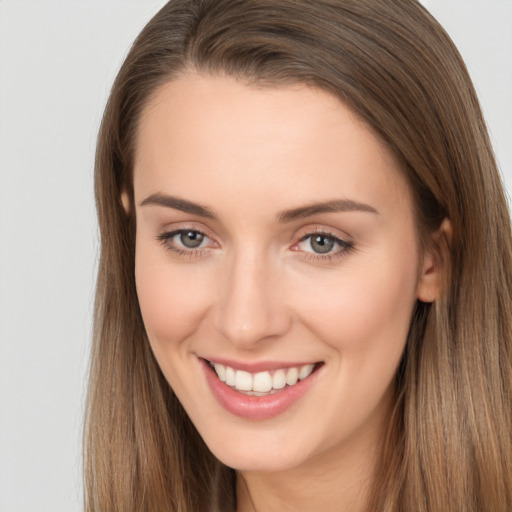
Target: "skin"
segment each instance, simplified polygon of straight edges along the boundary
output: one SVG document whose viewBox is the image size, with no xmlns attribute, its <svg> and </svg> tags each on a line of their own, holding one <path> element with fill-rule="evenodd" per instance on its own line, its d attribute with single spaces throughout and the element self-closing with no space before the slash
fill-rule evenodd
<svg viewBox="0 0 512 512">
<path fill-rule="evenodd" d="M 137 219 L 136 256 L 136 283 L 143 318 L 153 352 L 164 374 L 211 451 L 226 464 L 237 469 L 238 511 L 363 510 L 379 446 L 392 407 L 393 379 L 405 345 L 412 312 L 417 299 L 434 300 L 440 289 L 440 273 L 433 253 L 420 253 L 410 190 L 393 155 L 352 111 L 328 93 L 305 86 L 257 87 L 226 77 L 201 76 L 190 73 L 159 88 L 143 112 L 137 137 L 134 176 L 135 211 Z M 265 361 L 323 362 L 306 394 L 283 413 L 262 421 L 237 417 L 225 410 L 212 395 L 198 359 L 218 357 L 249 363 Z M 316 213 L 282 222 L 281 212 L 332 200 L 349 200 L 369 206 L 368 211 L 356 210 Z M 214 217 L 208 217 L 145 200 L 154 194 L 169 195 L 207 207 Z M 199 249 L 183 248 L 179 235 L 162 240 L 157 237 L 180 230 L 196 230 L 207 235 Z M 344 241 L 327 254 L 316 254 L 309 235 L 320 232 Z"/>
</svg>

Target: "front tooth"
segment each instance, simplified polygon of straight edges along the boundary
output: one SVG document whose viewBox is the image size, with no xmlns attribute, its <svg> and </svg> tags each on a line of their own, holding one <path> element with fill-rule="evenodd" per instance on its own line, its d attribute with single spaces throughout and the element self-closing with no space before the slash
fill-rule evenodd
<svg viewBox="0 0 512 512">
<path fill-rule="evenodd" d="M 236 378 L 235 371 L 234 369 L 230 367 L 226 367 L 226 384 L 230 386 L 235 386 Z"/>
<path fill-rule="evenodd" d="M 241 391 L 253 391 L 253 379 L 250 373 L 244 371 L 238 370 L 236 373 L 235 388 Z"/>
<path fill-rule="evenodd" d="M 214 366 L 215 371 L 222 382 L 225 382 L 226 380 L 226 368 L 225 366 L 218 363 L 215 363 Z"/>
<path fill-rule="evenodd" d="M 284 371 L 285 370 L 279 369 L 274 374 L 272 378 L 272 387 L 277 390 L 280 389 L 284 388 L 286 385 L 286 375 Z"/>
<path fill-rule="evenodd" d="M 253 391 L 260 392 L 267 392 L 271 390 L 273 386 L 273 380 L 268 371 L 263 372 L 255 373 L 253 380 L 252 387 Z"/>
<path fill-rule="evenodd" d="M 309 376 L 313 370 L 314 366 L 314 364 L 309 364 L 301 367 L 299 373 L 299 379 L 302 380 Z"/>
<path fill-rule="evenodd" d="M 294 385 L 297 383 L 299 375 L 298 369 L 296 367 L 292 367 L 287 371 L 286 376 L 286 383 L 290 386 Z"/>
</svg>

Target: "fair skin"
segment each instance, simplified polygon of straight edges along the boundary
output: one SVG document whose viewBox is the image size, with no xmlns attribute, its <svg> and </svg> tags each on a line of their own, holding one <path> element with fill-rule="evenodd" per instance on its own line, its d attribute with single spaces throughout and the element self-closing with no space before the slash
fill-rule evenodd
<svg viewBox="0 0 512 512">
<path fill-rule="evenodd" d="M 364 123 L 331 94 L 305 86 L 260 87 L 224 77 L 199 76 L 191 73 L 158 88 L 142 115 L 136 143 L 134 190 L 136 222 L 136 282 L 141 310 L 151 346 L 163 373 L 211 451 L 224 463 L 237 470 L 237 511 L 363 511 L 379 447 L 392 408 L 393 379 L 404 348 L 411 317 L 417 299 L 433 301 L 439 292 L 440 278 L 433 255 L 419 250 L 411 194 L 394 157 Z M 291 368 L 309 367 L 310 375 L 279 390 L 252 392 L 222 382 L 207 361 L 217 362 L 220 374 L 230 367 L 237 372 L 260 373 L 275 384 L 276 373 L 289 374 Z"/>
</svg>

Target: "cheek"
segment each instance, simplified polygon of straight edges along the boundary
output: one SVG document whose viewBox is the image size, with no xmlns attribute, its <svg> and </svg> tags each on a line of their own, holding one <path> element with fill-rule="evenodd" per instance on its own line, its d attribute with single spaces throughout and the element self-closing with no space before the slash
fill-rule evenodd
<svg viewBox="0 0 512 512">
<path fill-rule="evenodd" d="M 309 324 L 310 329 L 315 330 L 332 348 L 349 352 L 366 352 L 371 349 L 380 352 L 395 346 L 400 353 L 405 343 L 416 298 L 417 265 L 412 259 L 401 254 L 386 254 L 376 258 L 359 258 L 356 265 L 348 265 L 335 277 L 319 286 L 308 286 L 308 293 L 297 294 L 301 301 L 300 309 L 303 313 L 303 322 Z"/>
<path fill-rule="evenodd" d="M 192 334 L 207 310 L 211 295 L 207 292 L 210 288 L 205 280 L 208 276 L 194 265 L 173 265 L 170 261 L 170 257 L 163 248 L 159 250 L 152 250 L 143 243 L 139 243 L 136 250 L 135 277 L 138 297 L 142 315 L 149 339 L 154 350 L 156 351 L 156 345 L 167 345 L 186 338 Z"/>
</svg>

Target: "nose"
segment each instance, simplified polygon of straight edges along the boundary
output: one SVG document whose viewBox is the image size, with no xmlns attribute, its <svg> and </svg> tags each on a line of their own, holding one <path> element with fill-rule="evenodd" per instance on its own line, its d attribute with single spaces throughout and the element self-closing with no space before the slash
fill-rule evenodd
<svg viewBox="0 0 512 512">
<path fill-rule="evenodd" d="M 253 349 L 260 347 L 262 342 L 284 335 L 290 327 L 292 319 L 285 302 L 283 288 L 280 281 L 279 268 L 274 268 L 263 257 L 253 254 L 239 257 L 230 263 L 221 277 L 222 283 L 220 287 L 221 294 L 217 306 L 216 322 L 218 331 L 233 344 L 240 348 Z"/>
</svg>

